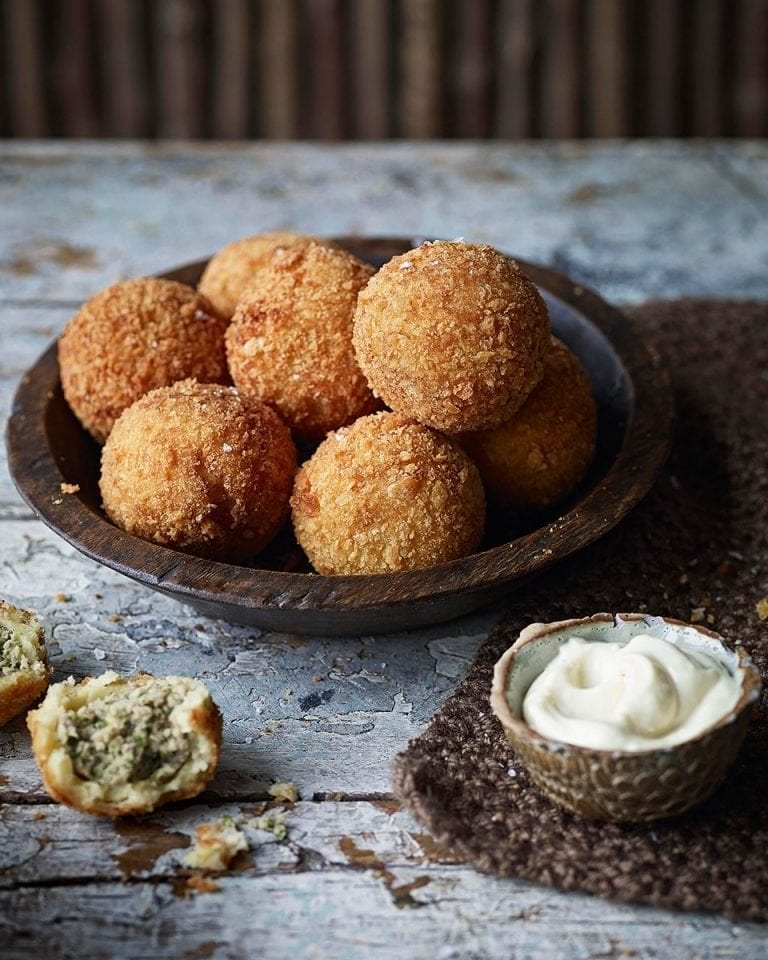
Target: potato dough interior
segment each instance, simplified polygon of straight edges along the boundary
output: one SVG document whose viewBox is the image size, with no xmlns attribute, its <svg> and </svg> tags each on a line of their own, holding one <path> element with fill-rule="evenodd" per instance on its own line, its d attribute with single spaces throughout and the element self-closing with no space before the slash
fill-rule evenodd
<svg viewBox="0 0 768 960">
<path fill-rule="evenodd" d="M 22 712 L 46 689 L 49 673 L 43 639 L 43 630 L 34 614 L 30 611 L 20 609 L 0 599 L 0 726 Z"/>
<path fill-rule="evenodd" d="M 221 743 L 221 716 L 204 684 L 190 677 L 138 674 L 127 679 L 110 670 L 102 675 L 76 683 L 73 678 L 53 685 L 38 709 L 27 715 L 34 753 L 48 792 L 53 798 L 88 813 L 115 816 L 147 812 L 164 803 L 197 795 L 214 775 Z"/>
</svg>

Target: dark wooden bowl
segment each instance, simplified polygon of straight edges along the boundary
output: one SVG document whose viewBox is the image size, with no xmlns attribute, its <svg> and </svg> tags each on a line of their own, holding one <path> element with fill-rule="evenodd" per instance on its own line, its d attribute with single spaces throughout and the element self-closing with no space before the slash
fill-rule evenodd
<svg viewBox="0 0 768 960">
<path fill-rule="evenodd" d="M 286 532 L 259 562 L 259 568 L 213 562 L 135 538 L 112 525 L 104 516 L 98 491 L 99 447 L 83 430 L 65 402 L 60 385 L 55 342 L 21 380 L 8 424 L 7 441 L 10 470 L 21 495 L 44 523 L 86 555 L 123 574 L 190 605 L 205 614 L 273 630 L 302 633 L 346 635 L 395 631 L 452 619 L 510 591 L 551 564 L 592 543 L 619 522 L 647 492 L 669 452 L 672 406 L 669 378 L 654 350 L 637 333 L 630 322 L 596 295 L 551 270 L 520 261 L 522 269 L 537 283 L 548 303 L 554 331 L 582 361 L 593 385 L 598 408 L 598 441 L 595 459 L 583 486 L 557 513 L 531 521 L 533 528 L 513 537 L 500 518 L 490 517 L 483 551 L 450 563 L 418 571 L 355 577 L 328 577 L 301 571 L 299 552 Z M 341 238 L 337 242 L 377 266 L 420 242 L 413 238 Z M 164 275 L 194 285 L 205 263 L 200 261 Z M 61 483 L 79 484 L 77 495 L 61 493 Z"/>
</svg>

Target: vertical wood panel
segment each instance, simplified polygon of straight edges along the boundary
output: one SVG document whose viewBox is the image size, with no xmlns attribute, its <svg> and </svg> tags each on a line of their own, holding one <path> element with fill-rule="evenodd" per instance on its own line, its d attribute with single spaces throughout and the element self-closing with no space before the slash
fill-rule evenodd
<svg viewBox="0 0 768 960">
<path fill-rule="evenodd" d="M 155 49 L 156 63 L 158 119 L 157 127 L 160 138 L 198 138 L 204 132 L 203 50 L 201 24 L 201 6 L 199 0 L 157 0 L 152 5 L 156 35 Z"/>
<path fill-rule="evenodd" d="M 350 34 L 352 46 L 351 83 L 352 136 L 362 139 L 384 139 L 390 134 L 390 47 L 392 40 L 389 19 L 389 0 L 353 0 L 350 10 Z"/>
<path fill-rule="evenodd" d="M 44 86 L 40 5 L 38 0 L 6 0 L 3 10 L 5 18 L 3 42 L 7 81 L 6 94 L 9 100 L 8 113 L 12 135 L 22 137 L 40 137 L 49 135 L 50 131 Z"/>
<path fill-rule="evenodd" d="M 260 0 L 261 26 L 259 38 L 259 60 L 261 67 L 259 78 L 259 96 L 264 134 L 269 139 L 291 139 L 298 136 L 298 107 L 300 72 L 297 37 L 298 31 L 296 0 Z"/>
<path fill-rule="evenodd" d="M 56 126 L 59 132 L 66 136 L 79 138 L 96 136 L 100 128 L 95 97 L 96 85 L 95 71 L 96 67 L 92 53 L 94 36 L 93 8 L 89 0 L 67 0 L 57 5 L 55 40 L 55 51 L 53 58 L 54 95 Z"/>
<path fill-rule="evenodd" d="M 0 131 L 10 135 L 214 137 L 236 139 L 252 136 L 382 139 L 395 134 L 416 138 L 467 137 L 684 136 L 765 136 L 768 132 L 768 0 L 0 0 L 2 70 L 0 74 Z"/>
<path fill-rule="evenodd" d="M 722 6 L 720 0 L 697 0 L 693 8 L 692 86 L 693 94 L 692 117 L 692 133 L 696 136 L 713 137 L 722 130 L 722 88 L 721 61 L 724 19 Z M 735 5 L 730 1 L 732 10 Z"/>
<path fill-rule="evenodd" d="M 457 63 L 453 68 L 456 72 L 456 120 L 459 137 L 480 139 L 488 136 L 490 131 L 491 85 L 491 0 L 475 0 L 471 3 L 461 2 L 456 7 Z"/>
<path fill-rule="evenodd" d="M 600 137 L 622 137 L 628 132 L 625 59 L 629 52 L 626 33 L 626 0 L 587 0 L 586 32 L 587 120 L 589 134 Z"/>
<path fill-rule="evenodd" d="M 147 71 L 147 52 L 143 31 L 142 12 L 139 4 L 122 0 L 97 0 L 98 29 L 99 43 L 102 50 L 103 78 L 104 120 L 101 132 L 111 137 L 141 137 L 149 134 L 149 112 L 148 108 L 149 82 Z"/>
<path fill-rule="evenodd" d="M 737 53 L 733 92 L 733 107 L 736 135 L 750 137 L 768 137 L 768 0 L 742 0 L 741 16 L 737 36 Z"/>
<path fill-rule="evenodd" d="M 212 6 L 213 19 L 212 84 L 212 106 L 211 127 L 213 136 L 220 139 L 239 139 L 249 137 L 249 42 L 251 33 L 248 0 L 220 0 Z"/>
<path fill-rule="evenodd" d="M 497 137 L 508 139 L 524 138 L 531 135 L 531 73 L 535 43 L 534 36 L 532 10 L 533 0 L 500 0 L 497 16 L 498 50 L 495 133 Z"/>
<path fill-rule="evenodd" d="M 417 139 L 438 138 L 443 132 L 441 104 L 441 74 L 440 23 L 441 5 L 439 0 L 400 0 L 401 31 L 399 39 L 400 55 L 400 80 L 398 88 L 398 105 L 403 137 Z"/>
<path fill-rule="evenodd" d="M 579 135 L 581 126 L 580 108 L 581 74 L 579 0 L 549 0 L 541 6 L 545 17 L 543 33 L 543 56 L 540 106 L 539 110 L 541 135 L 550 138 L 573 138 Z M 622 0 L 609 0 L 611 4 Z"/>
<path fill-rule="evenodd" d="M 307 127 L 309 135 L 316 138 L 331 140 L 341 139 L 344 133 L 344 93 L 342 26 L 339 0 L 305 0 L 308 23 L 308 43 L 307 58 L 310 66 L 308 100 L 309 111 Z"/>
<path fill-rule="evenodd" d="M 672 137 L 679 133 L 682 95 L 680 78 L 681 62 L 681 0 L 649 0 L 646 10 L 647 24 L 645 48 L 643 52 L 645 64 L 645 131 L 648 135 L 660 137 Z"/>
</svg>

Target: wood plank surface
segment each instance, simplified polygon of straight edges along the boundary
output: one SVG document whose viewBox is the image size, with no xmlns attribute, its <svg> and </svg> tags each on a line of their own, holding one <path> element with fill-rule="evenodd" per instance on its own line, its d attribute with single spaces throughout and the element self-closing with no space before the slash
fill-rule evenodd
<svg viewBox="0 0 768 960">
<path fill-rule="evenodd" d="M 51 803 L 42 788 L 22 718 L 0 729 L 0 941 L 3 960 L 93 960 L 108 956 L 154 960 L 250 958 L 255 955 L 354 958 L 563 958 L 763 958 L 765 928 L 716 917 L 637 908 L 481 875 L 438 847 L 390 798 L 390 759 L 421 730 L 467 670 L 499 612 L 492 608 L 457 622 L 401 635 L 339 639 L 267 633 L 206 618 L 85 559 L 41 525 L 17 497 L 0 460 L 0 595 L 41 613 L 57 680 L 112 669 L 192 674 L 205 680 L 224 713 L 224 744 L 218 777 L 199 799 L 118 823 L 84 816 Z M 562 268 L 626 304 L 654 295 L 768 296 L 763 256 L 768 243 L 768 146 L 720 144 L 690 146 L 649 144 L 626 147 L 431 145 L 154 148 L 143 145 L 2 145 L 0 158 L 0 415 L 7 415 L 16 383 L 85 296 L 116 277 L 148 272 L 203 255 L 238 235 L 275 226 L 331 232 L 465 234 Z M 251 845 L 210 893 L 193 892 L 183 858 L 195 826 L 227 814 L 243 826 Z M 296 783 L 301 800 L 284 808 L 287 837 L 283 843 L 254 824 L 276 780 Z"/>
<path fill-rule="evenodd" d="M 349 9 L 351 41 L 350 83 L 349 87 L 353 138 L 365 140 L 387 139 L 391 131 L 390 86 L 391 82 L 391 53 L 389 36 L 392 8 L 389 0 L 357 0 Z"/>
<path fill-rule="evenodd" d="M 532 95 L 531 66 L 535 54 L 534 9 L 534 0 L 499 0 L 497 15 L 497 49 L 495 135 L 503 139 L 522 139 L 532 134 Z"/>
<path fill-rule="evenodd" d="M 260 106 L 261 117 L 260 134 L 268 139 L 290 139 L 299 135 L 299 97 L 301 64 L 298 52 L 298 20 L 295 0 L 260 0 L 257 7 L 260 14 L 257 90 L 256 99 Z"/>
<path fill-rule="evenodd" d="M 198 260 L 232 240 L 261 230 L 294 229 L 323 234 L 369 233 L 469 238 L 492 243 L 524 258 L 563 270 L 616 303 L 635 303 L 654 297 L 737 290 L 742 297 L 767 295 L 768 274 L 762 267 L 761 251 L 768 248 L 767 152 L 764 144 L 747 142 L 724 149 L 708 144 L 525 144 L 521 145 L 466 143 L 359 145 L 258 144 L 226 149 L 214 146 L 57 144 L 45 145 L 2 144 L 0 154 L 3 176 L 0 182 L 0 301 L 78 302 L 115 279 L 166 270 L 182 262 Z M 20 196 L 35 196 L 34 219 Z M 738 165 L 748 171 L 743 178 L 733 173 Z"/>
</svg>

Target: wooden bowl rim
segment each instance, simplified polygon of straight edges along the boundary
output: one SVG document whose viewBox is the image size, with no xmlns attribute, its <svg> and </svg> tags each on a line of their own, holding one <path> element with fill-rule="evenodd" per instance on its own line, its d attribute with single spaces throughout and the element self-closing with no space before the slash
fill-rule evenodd
<svg viewBox="0 0 768 960">
<path fill-rule="evenodd" d="M 328 576 L 244 567 L 204 559 L 133 537 L 111 524 L 75 496 L 59 493 L 64 478 L 48 443 L 45 428 L 46 410 L 59 384 L 56 340 L 24 375 L 15 395 L 6 435 L 10 473 L 20 494 L 42 521 L 82 553 L 127 576 L 178 597 L 259 610 L 361 611 L 431 602 L 457 595 L 522 581 L 600 538 L 617 524 L 648 492 L 670 450 L 673 403 L 670 377 L 654 348 L 645 341 L 625 316 L 593 292 L 554 270 L 514 258 L 537 285 L 577 310 L 605 338 L 627 372 L 634 402 L 621 447 L 606 474 L 569 510 L 559 518 L 513 540 L 447 564 L 411 571 L 358 576 Z M 377 244 L 387 250 L 409 249 L 416 243 L 411 237 L 333 237 L 340 245 Z M 159 276 L 172 277 L 202 269 L 207 260 L 182 265 Z M 553 532 L 571 535 L 566 548 L 554 552 L 550 547 Z M 124 561 L 138 542 L 143 552 L 141 567 Z"/>
</svg>

